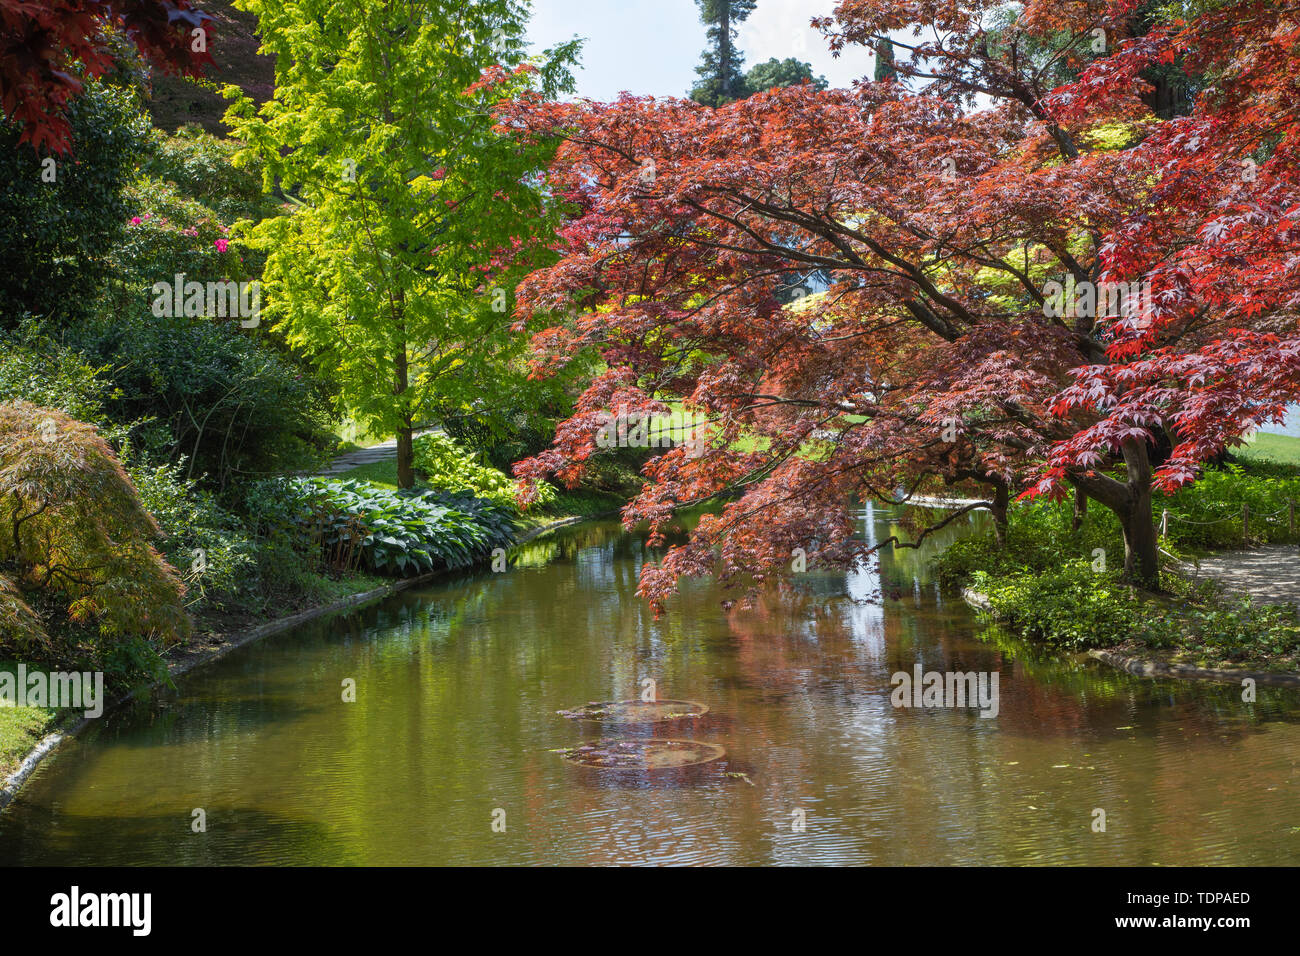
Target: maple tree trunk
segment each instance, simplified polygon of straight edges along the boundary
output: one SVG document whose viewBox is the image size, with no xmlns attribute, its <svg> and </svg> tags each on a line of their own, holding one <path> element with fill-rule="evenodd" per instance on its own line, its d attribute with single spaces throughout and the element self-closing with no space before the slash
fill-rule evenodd
<svg viewBox="0 0 1300 956">
<path fill-rule="evenodd" d="M 1154 590 L 1159 589 L 1159 559 L 1154 518 L 1152 511 L 1152 471 L 1147 447 L 1144 442 L 1129 440 L 1123 443 L 1123 453 L 1129 480 L 1130 501 L 1127 515 L 1121 514 L 1125 543 L 1125 573 L 1128 580 Z"/>
<path fill-rule="evenodd" d="M 1125 577 L 1129 582 L 1151 590 L 1159 590 L 1159 556 L 1154 517 L 1152 511 L 1152 471 L 1146 443 L 1130 439 L 1124 442 L 1121 449 L 1125 463 L 1127 482 L 1092 473 L 1071 475 L 1069 479 L 1074 487 L 1116 514 L 1121 524 L 1125 549 Z M 1082 510 L 1076 501 L 1076 518 L 1081 519 Z"/>
<path fill-rule="evenodd" d="M 1078 531 L 1086 517 L 1088 497 L 1086 493 L 1080 488 L 1075 488 L 1075 495 L 1072 522 L 1072 530 Z"/>
<path fill-rule="evenodd" d="M 990 510 L 993 516 L 995 536 L 997 544 L 1000 548 L 1005 546 L 1007 541 L 1008 515 L 1010 492 L 1008 484 L 1002 481 L 994 481 L 994 495 Z"/>
</svg>

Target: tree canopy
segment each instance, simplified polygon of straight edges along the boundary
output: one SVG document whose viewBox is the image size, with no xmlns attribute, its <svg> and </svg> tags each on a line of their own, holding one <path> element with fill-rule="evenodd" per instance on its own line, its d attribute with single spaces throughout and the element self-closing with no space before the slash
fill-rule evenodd
<svg viewBox="0 0 1300 956">
<path fill-rule="evenodd" d="M 522 145 L 505 132 L 493 130 L 488 104 L 528 88 L 546 98 L 571 87 L 567 68 L 577 49 L 571 42 L 530 63 L 522 60 L 524 12 L 511 0 L 452 6 L 437 2 L 330 5 L 246 0 L 244 6 L 257 14 L 265 46 L 278 55 L 276 96 L 259 109 L 239 94 L 226 119 L 247 145 L 246 156 L 264 162 L 264 188 L 279 190 L 293 206 L 293 214 L 261 222 L 251 233 L 252 244 L 265 250 L 265 313 L 298 346 L 332 372 L 345 410 L 378 432 L 398 435 L 399 484 L 413 484 L 411 434 L 436 408 L 488 406 L 511 389 L 508 300 L 515 277 L 537 264 L 538 241 L 551 234 L 551 219 L 535 178 L 550 154 L 549 144 Z"/>
<path fill-rule="evenodd" d="M 1151 135 L 1165 127 L 1137 92 L 1151 39 L 1130 36 L 1131 3 L 1032 4 L 1008 19 L 1001 4 L 843 2 L 821 25 L 834 48 L 879 42 L 912 26 L 936 26 L 941 39 L 898 42 L 897 83 L 862 83 L 854 90 L 784 89 L 717 108 L 631 97 L 600 107 L 532 102 L 502 108 L 503 126 L 567 139 L 551 169 L 552 186 L 572 204 L 562 261 L 532 275 L 523 286 L 520 316 L 578 314 L 533 339 L 540 369 L 591 347 L 601 351 L 609 370 L 592 385 L 550 451 L 520 465 L 520 475 L 575 478 L 595 451 L 592 435 L 610 407 L 652 411 L 677 398 L 710 422 L 711 448 L 696 458 L 677 448 L 651 464 L 647 487 L 624 514 L 662 531 L 680 505 L 725 492 L 742 492 L 642 577 L 642 592 L 660 602 L 679 574 L 712 571 L 719 556 L 724 577 L 757 580 L 780 572 L 793 549 L 811 547 L 825 564 L 853 564 L 869 549 L 852 535 L 851 502 L 862 495 L 888 500 L 935 483 L 982 482 L 996 513 L 1011 494 L 1072 491 L 1115 512 L 1123 529 L 1130 578 L 1155 586 L 1159 567 L 1151 510 L 1155 471 L 1186 424 L 1169 402 L 1117 423 L 1108 412 L 1140 383 L 1123 370 L 1131 354 L 1116 345 L 1126 329 L 1151 330 L 1170 295 L 1171 277 L 1153 269 L 1110 270 L 1116 242 L 1141 223 L 1144 250 L 1182 251 L 1185 221 L 1154 243 L 1152 202 L 1182 177 L 1151 182 Z M 794 279 L 815 269 L 831 276 L 829 291 L 789 306 L 780 294 Z M 1080 376 L 1111 376 L 1107 397 L 1070 391 Z M 1291 35 L 1280 12 L 1260 52 L 1283 50 Z M 1262 131 L 1270 119 L 1237 99 L 1234 104 Z M 1080 77 L 1070 88 L 1057 86 L 1062 62 Z M 1170 125 L 1167 135 L 1185 148 L 1189 131 Z"/>
</svg>

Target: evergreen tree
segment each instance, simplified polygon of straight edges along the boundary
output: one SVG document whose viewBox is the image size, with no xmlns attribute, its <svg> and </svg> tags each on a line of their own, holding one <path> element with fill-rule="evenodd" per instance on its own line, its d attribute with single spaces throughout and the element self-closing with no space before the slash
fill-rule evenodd
<svg viewBox="0 0 1300 956">
<path fill-rule="evenodd" d="M 744 56 L 735 48 L 736 25 L 745 20 L 755 8 L 757 0 L 696 0 L 702 22 L 708 26 L 707 35 L 710 46 L 703 51 L 701 65 L 695 69 L 701 78 L 690 90 L 691 98 L 703 104 L 716 107 L 744 97 L 747 93 L 744 74 L 740 71 Z"/>
<path fill-rule="evenodd" d="M 874 45 L 875 58 L 874 75 L 874 81 L 879 82 L 887 79 L 896 80 L 897 76 L 893 51 L 893 44 L 887 38 L 880 38 Z"/>
</svg>

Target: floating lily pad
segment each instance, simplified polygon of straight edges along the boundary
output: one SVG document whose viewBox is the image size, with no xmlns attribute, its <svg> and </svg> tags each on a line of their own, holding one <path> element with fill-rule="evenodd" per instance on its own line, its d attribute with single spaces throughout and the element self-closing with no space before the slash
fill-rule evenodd
<svg viewBox="0 0 1300 956">
<path fill-rule="evenodd" d="M 686 718 L 698 718 L 709 712 L 708 706 L 699 702 L 680 700 L 660 700 L 654 701 L 626 700 L 607 702 L 590 702 L 578 708 L 558 711 L 560 715 L 570 719 L 594 721 L 610 724 L 648 724 Z"/>
<path fill-rule="evenodd" d="M 725 748 L 716 744 L 691 740 L 650 738 L 652 739 L 602 739 L 581 744 L 562 752 L 565 760 L 588 768 L 619 771 L 663 771 L 682 770 L 719 760 L 726 756 Z"/>
</svg>

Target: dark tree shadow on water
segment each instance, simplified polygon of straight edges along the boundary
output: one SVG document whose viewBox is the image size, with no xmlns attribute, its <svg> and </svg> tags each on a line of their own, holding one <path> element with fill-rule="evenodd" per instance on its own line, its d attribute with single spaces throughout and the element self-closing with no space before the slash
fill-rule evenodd
<svg viewBox="0 0 1300 956">
<path fill-rule="evenodd" d="M 118 865 L 165 866 L 270 865 L 346 865 L 356 863 L 357 848 L 335 836 L 329 827 L 258 810 L 210 810 L 205 833 L 192 832 L 190 815 L 185 812 L 124 816 L 67 816 L 45 805 L 16 804 L 8 808 L 0 825 L 0 866 L 95 866 Z"/>
</svg>

